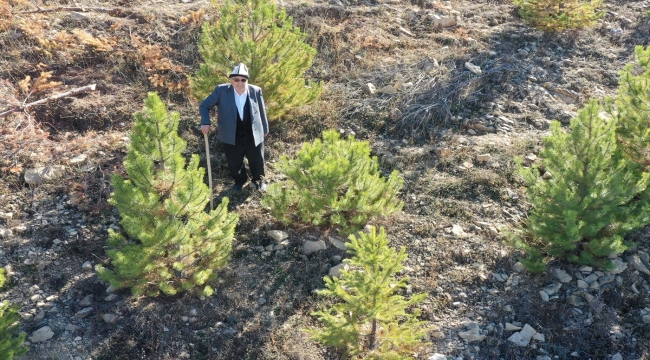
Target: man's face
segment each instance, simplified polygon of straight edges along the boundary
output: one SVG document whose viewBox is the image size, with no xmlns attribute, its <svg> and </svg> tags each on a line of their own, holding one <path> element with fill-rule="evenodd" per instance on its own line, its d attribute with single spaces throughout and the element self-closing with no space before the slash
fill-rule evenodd
<svg viewBox="0 0 650 360">
<path fill-rule="evenodd" d="M 238 94 L 242 94 L 245 90 L 247 81 L 248 79 L 244 77 L 240 76 L 235 76 L 230 78 L 230 81 L 232 85 L 237 92 Z"/>
</svg>

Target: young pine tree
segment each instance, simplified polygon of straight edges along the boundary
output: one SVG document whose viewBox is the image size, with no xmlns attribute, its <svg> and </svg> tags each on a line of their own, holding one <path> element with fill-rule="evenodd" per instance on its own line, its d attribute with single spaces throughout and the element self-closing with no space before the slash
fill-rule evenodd
<svg viewBox="0 0 650 360">
<path fill-rule="evenodd" d="M 0 305 L 0 359 L 5 360 L 10 360 L 25 354 L 29 351 L 29 347 L 23 346 L 26 334 L 24 333 L 18 333 L 18 329 L 19 325 L 18 321 L 20 317 L 17 312 L 19 310 L 17 305 L 12 306 L 7 302 L 2 302 Z"/>
<path fill-rule="evenodd" d="M 586 107 L 580 110 L 577 117 L 571 121 L 570 132 L 564 131 L 556 120 L 551 125 L 551 135 L 544 139 L 544 147 L 541 153 L 544 168 L 553 175 L 547 180 L 540 179 L 538 168 L 519 168 L 528 187 L 528 197 L 532 207 L 526 228 L 521 236 L 515 239 L 515 246 L 522 248 L 527 254 L 527 258 L 521 260 L 531 271 L 545 270 L 545 257 L 565 259 L 578 264 L 594 264 L 605 268 L 609 266 L 608 256 L 623 252 L 626 248 L 623 237 L 631 231 L 644 225 L 650 220 L 646 188 L 648 184 L 647 176 L 641 174 L 640 167 L 624 158 L 616 148 L 615 131 L 616 121 L 602 117 L 601 107 L 596 100 L 591 100 Z"/>
<path fill-rule="evenodd" d="M 221 7 L 221 15 L 215 24 L 203 24 L 203 33 L 199 43 L 199 51 L 205 61 L 190 81 L 190 89 L 193 96 L 201 100 L 211 93 L 216 85 L 226 81 L 233 67 L 241 61 L 248 66 L 250 73 L 250 83 L 260 86 L 264 91 L 269 119 L 278 119 L 292 108 L 304 105 L 315 100 L 323 90 L 320 83 L 305 84 L 304 74 L 312 65 L 316 50 L 304 42 L 306 35 L 293 25 L 293 19 L 287 15 L 285 9 L 280 9 L 270 0 L 227 0 L 222 6 L 213 0 L 215 7 Z"/>
<path fill-rule="evenodd" d="M 372 217 L 387 216 L 401 209 L 403 204 L 397 197 L 403 183 L 396 170 L 386 179 L 379 174 L 377 157 L 370 157 L 370 144 L 366 141 L 357 141 L 351 136 L 346 140 L 341 140 L 338 131 L 331 130 L 323 132 L 323 139 L 316 139 L 313 144 L 304 143 L 296 158 L 291 160 L 284 156 L 280 160 L 277 170 L 287 176 L 287 182 L 272 184 L 262 200 L 263 205 L 271 209 L 271 214 L 286 224 L 296 220 L 305 224 L 324 225 L 328 224 L 339 227 L 344 233 L 351 233 L 365 226 Z"/>
<path fill-rule="evenodd" d="M 154 92 L 146 97 L 144 111 L 135 115 L 135 122 L 130 136 L 131 142 L 125 161 L 128 180 L 114 174 L 111 180 L 115 190 L 108 201 L 119 210 L 122 218 L 121 224 L 126 234 L 110 229 L 108 243 L 110 248 L 108 254 L 112 261 L 112 271 L 98 265 L 99 276 L 116 288 L 131 287 L 133 293 L 154 296 L 162 292 L 168 294 L 201 288 L 202 293 L 209 296 L 213 291 L 208 284 L 216 275 L 215 271 L 227 263 L 231 250 L 231 245 L 238 216 L 227 211 L 227 198 L 214 210 L 209 213 L 204 212 L 210 194 L 208 187 L 204 182 L 204 169 L 199 167 L 199 157 L 195 153 L 187 166 L 183 153 L 187 145 L 177 134 L 179 113 L 168 113 L 164 104 Z"/>
<path fill-rule="evenodd" d="M 638 68 L 633 64 L 629 64 L 622 70 L 618 93 L 615 100 L 616 110 L 609 109 L 618 121 L 617 138 L 622 150 L 634 161 L 642 165 L 647 170 L 650 164 L 650 45 L 645 49 L 639 45 L 635 50 Z"/>
<path fill-rule="evenodd" d="M 407 313 L 408 308 L 423 301 L 427 294 L 415 294 L 408 300 L 395 292 L 405 287 L 409 278 L 396 279 L 395 275 L 403 269 L 403 263 L 407 257 L 404 247 L 398 252 L 388 246 L 389 242 L 383 227 L 377 235 L 374 226 L 369 233 L 360 233 L 359 237 L 351 236 L 347 248 L 352 257 L 343 261 L 350 265 L 350 270 L 342 270 L 340 278 L 324 277 L 326 289 L 321 291 L 321 295 L 336 297 L 342 301 L 325 310 L 313 313 L 323 324 L 323 328 L 308 330 L 316 340 L 327 346 L 340 348 L 353 357 L 371 359 L 406 359 L 414 349 L 424 345 L 421 341 L 429 330 L 425 322 L 417 319 L 419 312 L 416 308 L 412 313 Z"/>
<path fill-rule="evenodd" d="M 548 32 L 582 28 L 594 25 L 598 19 L 604 15 L 604 12 L 598 12 L 597 8 L 602 4 L 603 0 L 514 0 L 514 4 L 520 7 L 519 12 L 525 22 L 537 29 Z"/>
</svg>

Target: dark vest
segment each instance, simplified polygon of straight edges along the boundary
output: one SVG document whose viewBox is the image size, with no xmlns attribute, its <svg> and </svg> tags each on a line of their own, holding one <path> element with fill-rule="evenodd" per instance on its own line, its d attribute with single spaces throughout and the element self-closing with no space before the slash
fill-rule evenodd
<svg viewBox="0 0 650 360">
<path fill-rule="evenodd" d="M 252 123 L 250 107 L 250 100 L 246 100 L 244 108 L 243 114 L 244 112 L 244 116 L 243 120 L 239 114 L 239 111 L 236 110 L 237 114 L 237 118 L 236 135 L 239 137 L 244 137 L 252 134 Z"/>
</svg>

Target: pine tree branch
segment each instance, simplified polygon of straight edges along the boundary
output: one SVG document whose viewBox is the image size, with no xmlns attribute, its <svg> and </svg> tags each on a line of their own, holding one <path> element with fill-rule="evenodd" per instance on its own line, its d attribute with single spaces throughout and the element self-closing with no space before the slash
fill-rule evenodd
<svg viewBox="0 0 650 360">
<path fill-rule="evenodd" d="M 96 90 L 96 84 L 89 85 L 74 89 L 67 92 L 54 95 L 37 101 L 17 106 L 4 110 L 0 112 L 0 117 L 4 117 L 15 112 L 24 111 L 31 107 L 44 104 L 48 102 L 60 99 L 65 97 L 72 96 L 87 92 Z"/>
</svg>

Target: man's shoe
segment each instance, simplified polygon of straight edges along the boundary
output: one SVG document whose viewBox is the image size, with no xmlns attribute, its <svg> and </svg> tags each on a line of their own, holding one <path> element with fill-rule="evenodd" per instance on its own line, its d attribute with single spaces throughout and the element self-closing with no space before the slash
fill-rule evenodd
<svg viewBox="0 0 650 360">
<path fill-rule="evenodd" d="M 233 184 L 235 185 L 231 188 L 236 192 L 242 192 L 243 186 L 242 184 Z"/>
<path fill-rule="evenodd" d="M 255 183 L 257 187 L 258 191 L 262 192 L 266 192 L 267 190 L 267 186 L 264 181 L 260 181 Z"/>
</svg>

